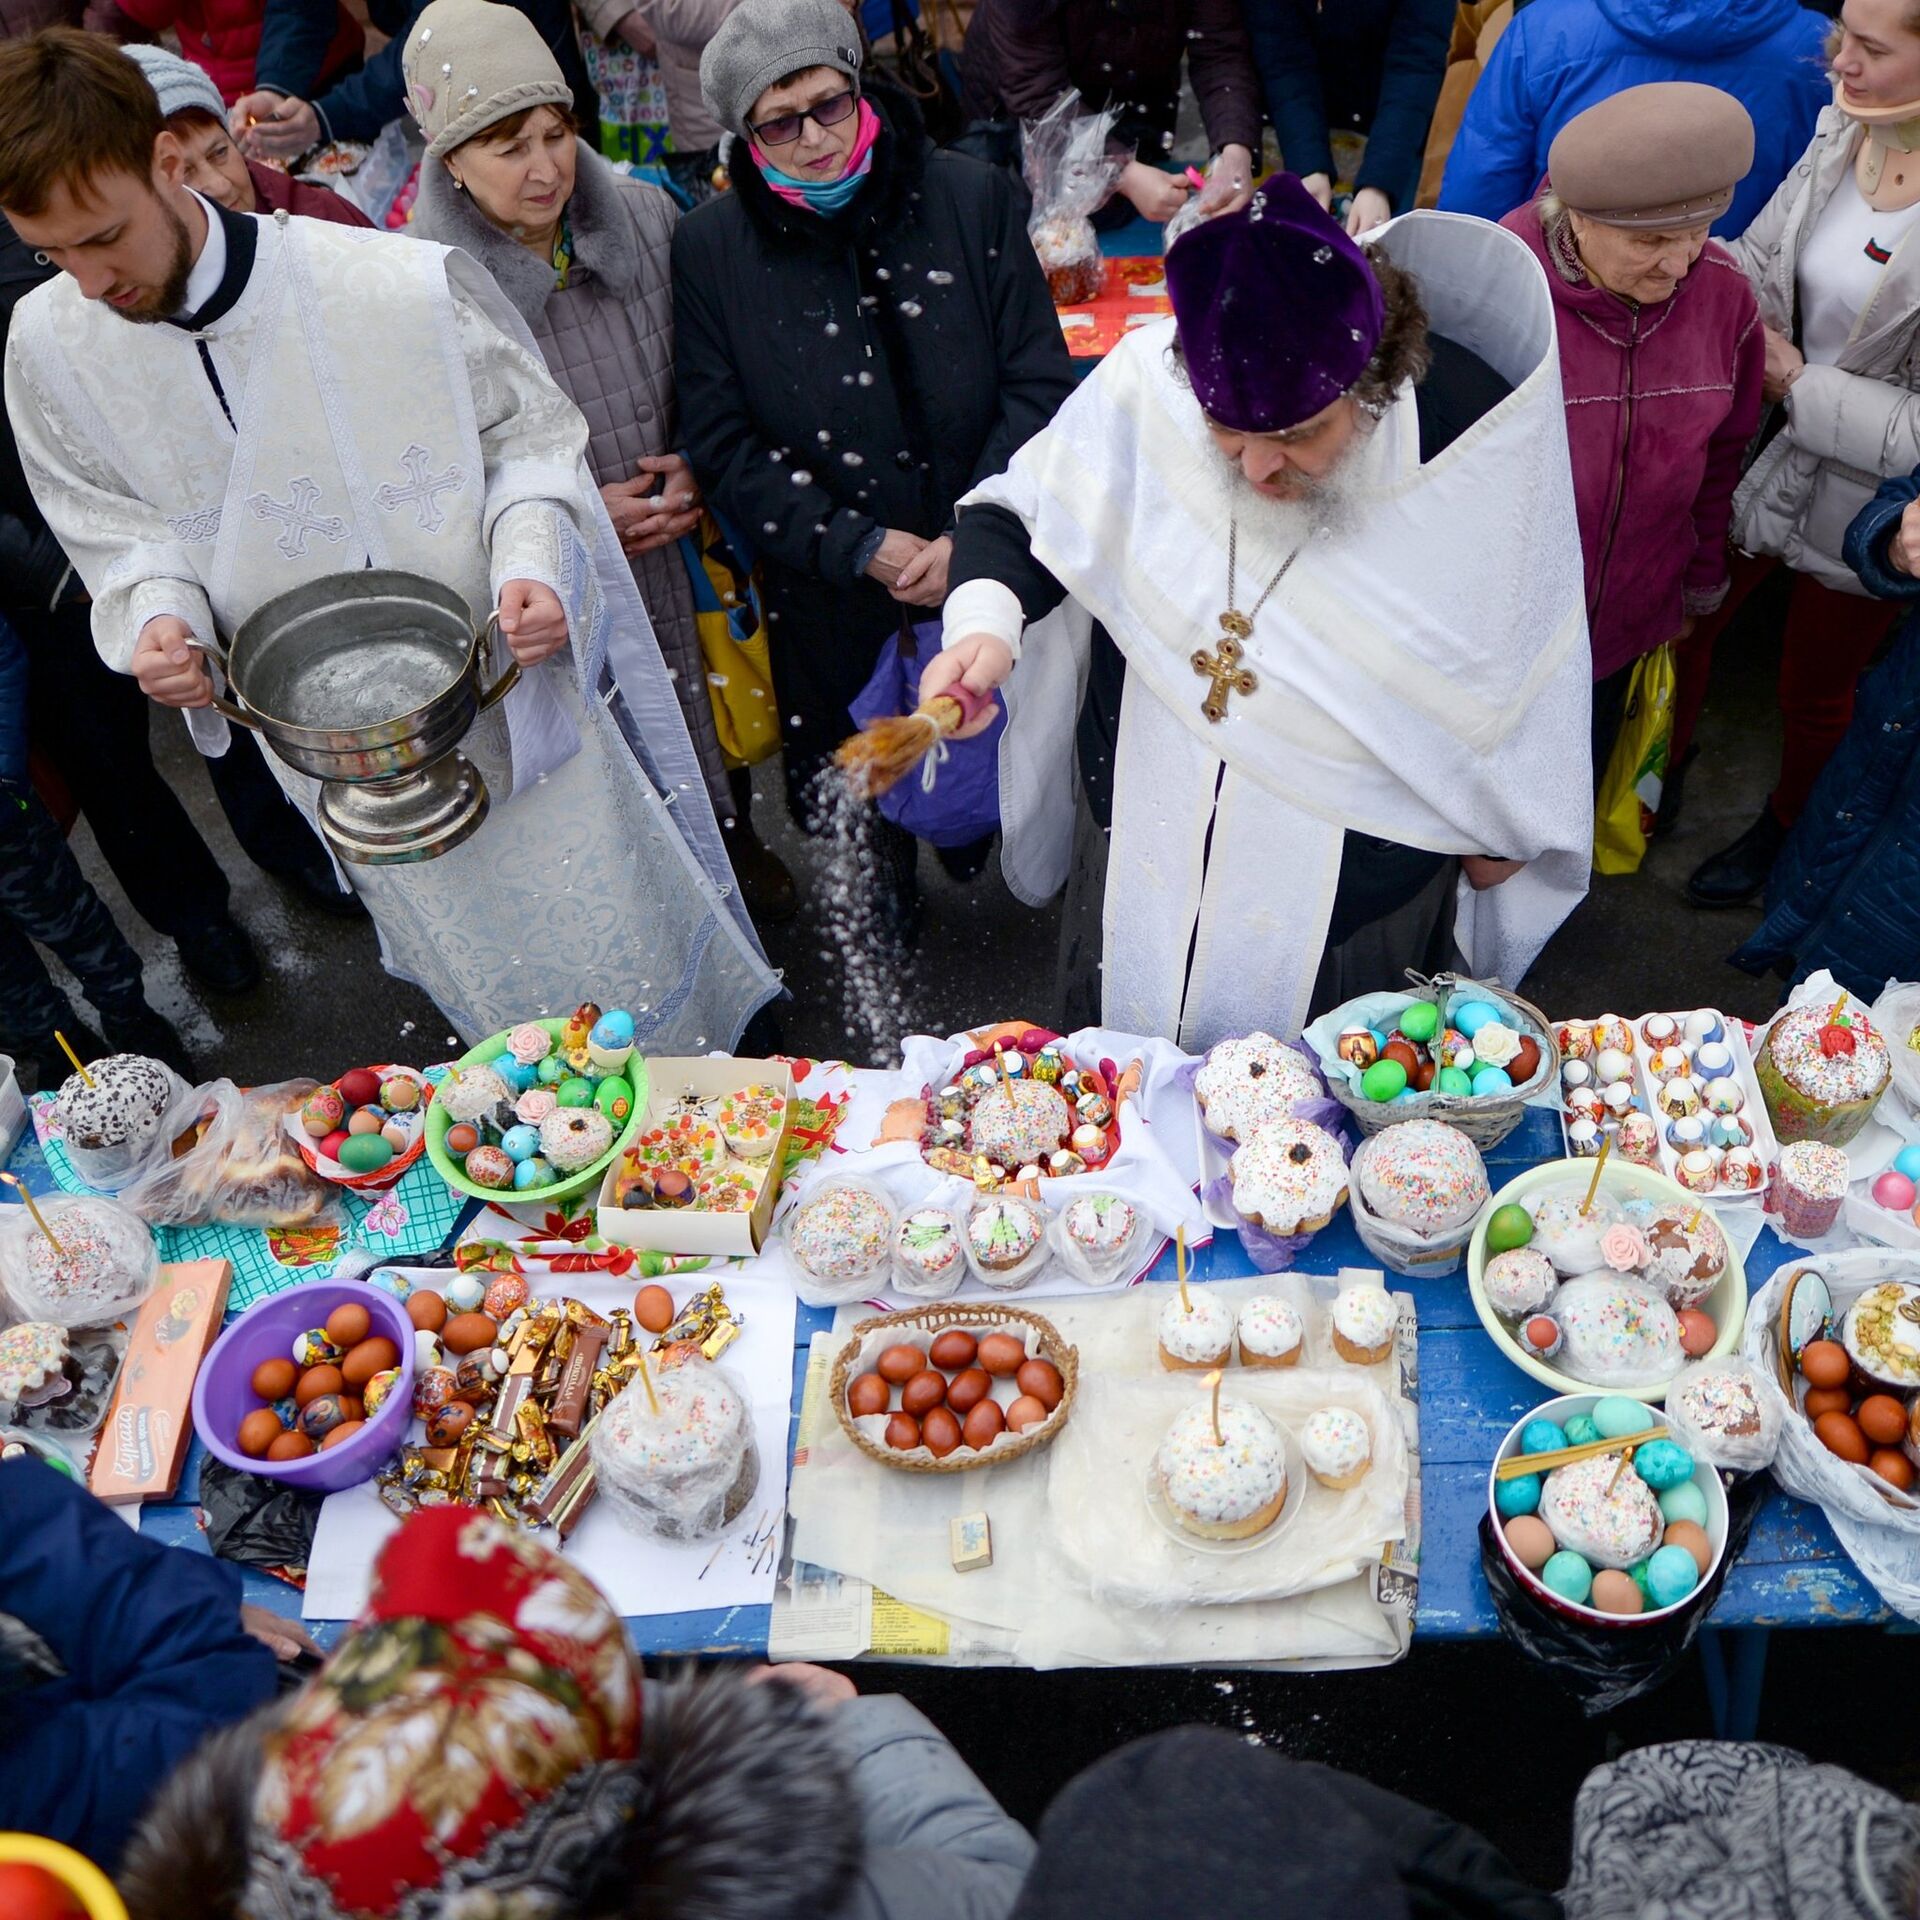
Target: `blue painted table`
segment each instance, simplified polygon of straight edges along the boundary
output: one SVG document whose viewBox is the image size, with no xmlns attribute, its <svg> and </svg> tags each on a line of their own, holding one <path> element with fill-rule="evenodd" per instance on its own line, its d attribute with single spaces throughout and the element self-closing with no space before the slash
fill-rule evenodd
<svg viewBox="0 0 1920 1920">
<path fill-rule="evenodd" d="M 1397 1283 L 1412 1293 L 1418 1308 L 1423 1531 L 1417 1635 L 1439 1639 L 1484 1639 L 1498 1634 L 1498 1624 L 1480 1567 L 1477 1532 L 1489 1459 L 1513 1421 L 1548 1394 L 1500 1354 L 1476 1318 L 1463 1272 L 1444 1279 Z M 1774 1491 L 1765 1500 L 1741 1558 L 1730 1572 L 1699 1644 L 1717 1725 L 1729 1737 L 1751 1737 L 1757 1715 L 1767 1633 L 1773 1628 L 1888 1623 L 1894 1618 L 1839 1546 L 1822 1513 Z M 766 1650 L 770 1609 L 758 1607 L 633 1619 L 632 1640 L 644 1654 L 755 1655 Z M 1519 1129 L 1487 1157 L 1495 1190 L 1521 1171 L 1560 1152 L 1558 1125 L 1550 1113 L 1530 1111 Z M 142 1531 L 176 1544 L 206 1551 L 196 1509 L 200 1448 L 196 1439 L 176 1499 L 143 1514 Z M 1333 1227 L 1315 1237 L 1299 1263 L 1300 1271 L 1332 1275 L 1343 1267 L 1374 1267 L 1344 1210 Z M 1195 1254 L 1190 1274 L 1200 1281 L 1241 1277 L 1253 1271 L 1234 1235 L 1222 1234 Z M 248 1571 L 247 1597 L 289 1617 L 298 1615 L 299 1595 L 275 1579 Z M 796 1420 L 812 1334 L 830 1325 L 831 1314 L 799 1308 L 794 1373 Z M 1792 1252 L 1767 1229 L 1746 1262 L 1750 1287 L 1757 1288 Z M 35 1188 L 44 1184 L 44 1168 L 31 1144 L 16 1152 L 14 1167 Z M 1151 1278 L 1171 1278 L 1171 1250 Z M 328 1625 L 316 1637 L 328 1642 L 339 1629 Z"/>
</svg>

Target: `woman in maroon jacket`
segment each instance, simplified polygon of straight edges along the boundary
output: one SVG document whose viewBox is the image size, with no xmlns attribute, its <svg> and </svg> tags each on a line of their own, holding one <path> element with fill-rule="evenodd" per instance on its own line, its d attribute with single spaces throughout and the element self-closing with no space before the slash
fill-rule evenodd
<svg viewBox="0 0 1920 1920">
<path fill-rule="evenodd" d="M 1707 234 L 1753 162 L 1753 126 L 1743 106 L 1725 91 L 1690 83 L 1659 83 L 1630 88 L 1574 117 L 1553 141 L 1546 190 L 1502 221 L 1540 256 L 1555 304 L 1575 497 L 1582 537 L 1594 679 L 1593 756 L 1597 783 L 1620 727 L 1634 663 L 1717 608 L 1729 588 L 1726 537 L 1733 492 L 1759 414 L 1766 343 L 1744 274 Z"/>
</svg>

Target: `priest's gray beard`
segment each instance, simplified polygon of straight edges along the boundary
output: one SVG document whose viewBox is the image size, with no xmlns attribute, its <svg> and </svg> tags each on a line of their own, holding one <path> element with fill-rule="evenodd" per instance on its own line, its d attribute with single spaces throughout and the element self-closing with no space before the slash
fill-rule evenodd
<svg viewBox="0 0 1920 1920">
<path fill-rule="evenodd" d="M 1300 546 L 1310 539 L 1349 535 L 1369 517 L 1375 498 L 1373 483 L 1376 422 L 1364 417 L 1360 428 L 1332 470 L 1314 479 L 1296 475 L 1297 497 L 1279 501 L 1254 490 L 1236 463 L 1232 473 L 1234 510 L 1246 526 L 1259 525 L 1280 542 Z"/>
</svg>

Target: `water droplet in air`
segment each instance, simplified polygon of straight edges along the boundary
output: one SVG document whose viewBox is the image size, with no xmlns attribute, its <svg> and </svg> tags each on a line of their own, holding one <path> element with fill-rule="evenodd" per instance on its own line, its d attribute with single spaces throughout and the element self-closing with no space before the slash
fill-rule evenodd
<svg viewBox="0 0 1920 1920">
<path fill-rule="evenodd" d="M 1327 264 L 1333 259 L 1333 251 L 1330 246 L 1323 245 L 1316 249 L 1312 257 L 1314 264 Z"/>
<path fill-rule="evenodd" d="M 945 286 L 953 284 L 955 275 L 944 270 L 934 269 L 929 269 L 926 276 L 930 285 Z"/>
<path fill-rule="evenodd" d="M 830 338 L 837 337 L 841 330 L 839 323 L 830 321 L 825 324 L 824 331 L 826 337 Z"/>
<path fill-rule="evenodd" d="M 864 464 L 863 456 L 852 450 L 848 450 L 842 453 L 841 458 L 844 464 L 850 467 L 857 467 Z"/>
<path fill-rule="evenodd" d="M 924 310 L 919 303 L 909 300 L 899 303 L 899 312 L 906 317 L 919 317 Z"/>
<path fill-rule="evenodd" d="M 812 484 L 813 476 L 810 471 L 802 468 L 796 468 L 790 476 L 792 484 L 802 487 Z"/>
<path fill-rule="evenodd" d="M 862 370 L 857 377 L 859 386 L 870 387 L 874 382 L 874 376 L 870 371 Z"/>
<path fill-rule="evenodd" d="M 883 283 L 889 281 L 892 277 L 889 269 L 883 267 L 875 269 L 874 278 Z"/>
</svg>

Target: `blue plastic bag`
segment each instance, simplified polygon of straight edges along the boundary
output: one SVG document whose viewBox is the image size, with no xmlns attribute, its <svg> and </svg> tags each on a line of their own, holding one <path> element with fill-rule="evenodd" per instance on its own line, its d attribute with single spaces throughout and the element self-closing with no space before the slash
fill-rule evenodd
<svg viewBox="0 0 1920 1920">
<path fill-rule="evenodd" d="M 998 747 L 1007 720 L 1004 705 L 997 705 L 994 720 L 984 733 L 963 741 L 945 741 L 916 769 L 879 797 L 877 804 L 884 818 L 935 847 L 960 847 L 981 840 L 999 828 Z M 933 620 L 890 638 L 883 646 L 873 674 L 849 711 L 861 728 L 878 719 L 912 712 L 918 704 L 918 683 L 923 666 L 940 650 L 940 622 Z"/>
</svg>

